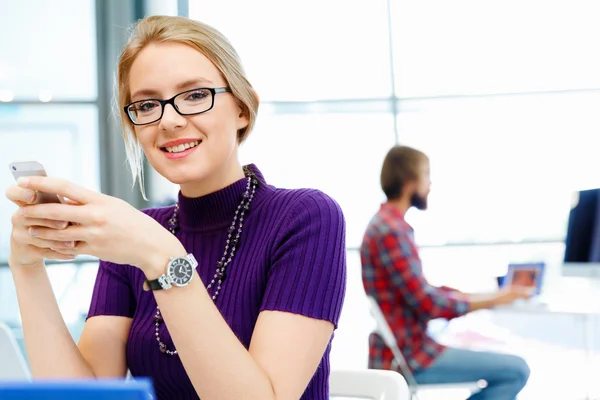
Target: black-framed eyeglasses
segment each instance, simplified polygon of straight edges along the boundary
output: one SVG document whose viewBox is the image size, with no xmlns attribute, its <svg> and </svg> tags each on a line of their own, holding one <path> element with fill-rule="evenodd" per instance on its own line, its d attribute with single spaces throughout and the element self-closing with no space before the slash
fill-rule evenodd
<svg viewBox="0 0 600 400">
<path fill-rule="evenodd" d="M 164 109 L 167 104 L 171 104 L 177 113 L 183 116 L 200 114 L 208 111 L 212 109 L 214 105 L 214 98 L 216 93 L 230 92 L 230 88 L 225 87 L 219 88 L 199 88 L 188 90 L 178 94 L 167 100 L 153 99 L 148 99 L 136 101 L 124 107 L 124 111 L 134 125 L 144 125 L 153 123 L 161 119 L 164 113 Z"/>
</svg>

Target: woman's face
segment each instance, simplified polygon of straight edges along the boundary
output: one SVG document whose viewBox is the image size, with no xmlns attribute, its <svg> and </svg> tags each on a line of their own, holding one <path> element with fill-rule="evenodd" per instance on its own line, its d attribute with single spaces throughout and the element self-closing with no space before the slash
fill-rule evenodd
<svg viewBox="0 0 600 400">
<path fill-rule="evenodd" d="M 179 184 L 184 195 L 190 197 L 195 197 L 217 190 L 242 177 L 237 152 L 238 146 L 237 131 L 248 125 L 248 119 L 236 102 L 231 93 L 215 93 L 213 108 L 204 113 L 185 116 L 178 114 L 171 104 L 166 105 L 161 119 L 153 123 L 135 127 L 135 132 L 148 160 L 155 170 L 171 182 Z M 173 42 L 151 44 L 142 50 L 133 63 L 130 72 L 130 86 L 131 102 L 149 99 L 167 100 L 182 92 L 198 88 L 219 88 L 228 86 L 218 70 L 202 53 L 187 45 Z M 199 92 L 191 92 L 189 97 L 180 97 L 195 101 L 200 98 Z"/>
</svg>

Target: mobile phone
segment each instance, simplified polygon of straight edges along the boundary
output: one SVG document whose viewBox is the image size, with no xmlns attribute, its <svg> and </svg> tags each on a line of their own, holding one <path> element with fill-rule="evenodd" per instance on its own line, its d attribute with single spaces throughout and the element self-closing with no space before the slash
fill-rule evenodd
<svg viewBox="0 0 600 400">
<path fill-rule="evenodd" d="M 9 164 L 9 168 L 16 181 L 19 177 L 31 176 L 47 176 L 46 170 L 41 163 L 34 161 L 21 161 L 19 162 L 13 162 Z M 44 203 L 63 203 L 66 201 L 60 195 L 42 192 L 38 192 L 35 204 Z"/>
</svg>

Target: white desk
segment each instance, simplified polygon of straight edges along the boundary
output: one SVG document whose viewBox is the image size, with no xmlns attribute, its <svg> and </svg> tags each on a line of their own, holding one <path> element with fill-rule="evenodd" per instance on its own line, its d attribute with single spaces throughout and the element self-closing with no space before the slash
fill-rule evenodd
<svg viewBox="0 0 600 400">
<path fill-rule="evenodd" d="M 521 302 L 519 301 L 509 305 L 496 307 L 492 310 L 503 312 L 538 314 L 562 314 L 574 316 L 582 316 L 600 315 L 600 300 L 589 298 L 583 299 L 586 295 L 579 295 L 577 300 L 571 300 L 569 298 L 573 299 L 573 296 L 556 297 L 548 297 L 537 304 L 534 300 Z"/>
<path fill-rule="evenodd" d="M 566 315 L 574 317 L 580 320 L 582 324 L 582 336 L 585 358 L 585 366 L 592 367 L 591 361 L 593 350 L 593 344 L 594 326 L 593 321 L 594 317 L 600 315 L 600 302 L 593 297 L 589 297 L 581 293 L 576 296 L 572 294 L 563 296 L 547 297 L 544 302 L 537 303 L 533 301 L 516 302 L 510 305 L 497 307 L 492 310 L 495 312 L 536 315 Z M 586 395 L 585 400 L 592 400 L 590 393 L 590 383 L 593 378 L 591 375 L 592 368 L 585 368 L 586 372 Z"/>
</svg>

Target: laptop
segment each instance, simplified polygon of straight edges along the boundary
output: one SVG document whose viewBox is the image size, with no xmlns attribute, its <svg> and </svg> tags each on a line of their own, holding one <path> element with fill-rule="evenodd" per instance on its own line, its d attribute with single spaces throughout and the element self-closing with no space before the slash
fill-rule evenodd
<svg viewBox="0 0 600 400">
<path fill-rule="evenodd" d="M 31 400 L 35 399 L 54 400 L 74 399 L 99 400 L 150 400 L 156 397 L 151 381 L 147 379 L 126 380 L 122 379 L 88 380 L 76 379 L 62 380 L 39 380 L 31 381 L 31 375 L 24 356 L 11 329 L 5 324 L 0 321 L 0 400 Z"/>
<path fill-rule="evenodd" d="M 133 381 L 110 379 L 73 380 L 42 380 L 30 382 L 0 382 L 0 399 L 5 400 L 41 399 L 48 400 L 80 399 L 93 400 L 151 400 L 156 397 L 150 379 L 137 379 Z"/>
<path fill-rule="evenodd" d="M 543 281 L 545 269 L 545 263 L 541 262 L 535 263 L 512 263 L 508 265 L 508 271 L 506 275 L 502 280 L 501 286 L 506 287 L 515 286 L 528 287 L 534 289 L 534 295 L 529 299 L 522 301 L 526 303 L 541 304 L 545 304 L 546 302 L 543 295 Z"/>
<path fill-rule="evenodd" d="M 11 381 L 30 380 L 30 373 L 25 359 L 18 344 L 14 334 L 10 328 L 5 324 L 0 321 L 0 381 Z"/>
</svg>

